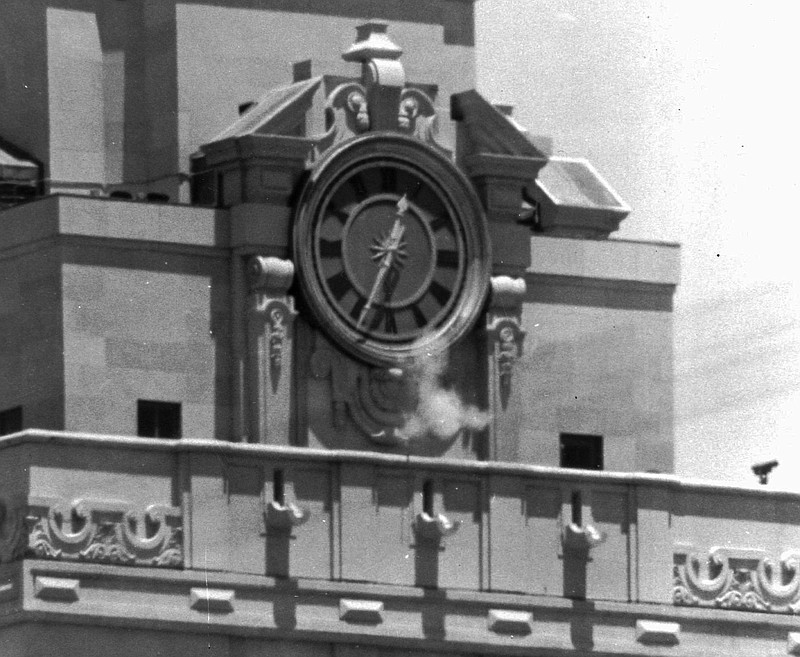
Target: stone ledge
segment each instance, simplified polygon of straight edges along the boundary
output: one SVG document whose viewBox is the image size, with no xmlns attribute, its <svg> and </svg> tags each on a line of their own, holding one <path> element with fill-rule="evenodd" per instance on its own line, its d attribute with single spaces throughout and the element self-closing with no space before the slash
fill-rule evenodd
<svg viewBox="0 0 800 657">
<path fill-rule="evenodd" d="M 649 620 L 636 620 L 635 632 L 637 642 L 648 645 L 676 645 L 679 641 L 680 626 L 678 623 Z"/>
<path fill-rule="evenodd" d="M 80 599 L 64 605 L 38 601 L 30 590 L 22 611 L 0 617 L 0 625 L 37 621 L 101 626 L 105 628 L 145 628 L 271 638 L 285 636 L 287 618 L 292 617 L 291 634 L 299 641 L 349 643 L 375 647 L 392 646 L 410 650 L 433 650 L 478 655 L 575 654 L 573 627 L 591 624 L 595 651 L 602 654 L 639 655 L 644 644 L 680 657 L 696 654 L 719 654 L 719 635 L 743 636 L 742 654 L 771 654 L 786 650 L 787 634 L 796 634 L 796 617 L 719 610 L 687 609 L 635 603 L 583 602 L 554 597 L 444 590 L 434 593 L 421 588 L 304 579 L 289 581 L 267 577 L 195 571 L 172 571 L 90 564 L 46 562 L 27 560 L 18 563 L 24 580 L 69 580 L 68 590 L 74 590 L 72 582 L 91 580 L 92 586 L 80 591 Z M 236 601 L 233 610 L 225 614 L 203 614 L 202 597 Z M 366 611 L 374 618 L 381 614 L 381 623 L 342 622 L 349 610 Z M 432 642 L 430 632 L 435 627 L 447 627 L 446 636 Z M 192 610 L 186 602 L 194 588 L 200 607 Z M 680 620 L 681 643 L 668 642 L 678 624 Z M 206 589 L 216 592 L 207 597 Z"/>
<path fill-rule="evenodd" d="M 37 576 L 34 580 L 34 596 L 42 600 L 72 602 L 79 600 L 80 583 L 78 579 L 42 576 Z"/>
<path fill-rule="evenodd" d="M 525 636 L 532 632 L 533 614 L 529 612 L 499 609 L 490 609 L 488 615 L 488 626 L 489 630 L 498 634 Z"/>
<path fill-rule="evenodd" d="M 384 604 L 380 601 L 341 598 L 339 605 L 339 616 L 341 620 L 353 623 L 376 624 L 383 622 L 384 610 Z"/>
<path fill-rule="evenodd" d="M 230 589 L 214 589 L 195 587 L 190 590 L 190 608 L 199 611 L 214 613 L 230 613 L 234 611 L 233 603 L 235 596 L 235 592 Z"/>
</svg>

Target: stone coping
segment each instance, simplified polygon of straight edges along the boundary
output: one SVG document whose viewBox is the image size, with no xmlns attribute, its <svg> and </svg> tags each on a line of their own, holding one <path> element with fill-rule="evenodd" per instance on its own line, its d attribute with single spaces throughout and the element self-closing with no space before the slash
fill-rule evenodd
<svg viewBox="0 0 800 657">
<path fill-rule="evenodd" d="M 0 450 L 23 444 L 44 444 L 105 449 L 128 449 L 180 453 L 209 454 L 222 454 L 230 456 L 293 459 L 332 463 L 360 463 L 387 467 L 453 471 L 481 475 L 521 476 L 563 480 L 579 483 L 649 486 L 687 492 L 745 495 L 791 500 L 800 504 L 800 493 L 785 490 L 769 489 L 755 484 L 749 485 L 685 478 L 676 475 L 628 472 L 592 472 L 548 466 L 502 462 L 457 460 L 350 450 L 327 450 L 299 447 L 255 444 L 185 438 L 179 439 L 158 439 L 127 436 L 28 429 L 24 431 L 0 437 Z"/>
<path fill-rule="evenodd" d="M 531 265 L 527 270 L 527 275 L 538 274 L 616 281 L 628 281 L 673 286 L 680 283 L 680 248 L 677 244 L 612 239 L 606 240 L 595 240 L 531 235 Z"/>
</svg>

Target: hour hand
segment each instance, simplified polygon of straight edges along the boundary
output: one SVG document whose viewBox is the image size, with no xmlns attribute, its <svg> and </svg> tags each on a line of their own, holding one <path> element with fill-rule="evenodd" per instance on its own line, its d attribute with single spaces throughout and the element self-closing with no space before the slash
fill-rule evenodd
<svg viewBox="0 0 800 657">
<path fill-rule="evenodd" d="M 378 253 L 382 253 L 377 275 L 367 300 L 359 316 L 357 323 L 357 328 L 360 328 L 363 322 L 376 301 L 382 287 L 387 274 L 391 269 L 405 231 L 405 227 L 398 217 L 395 221 L 391 232 L 383 247 Z"/>
</svg>

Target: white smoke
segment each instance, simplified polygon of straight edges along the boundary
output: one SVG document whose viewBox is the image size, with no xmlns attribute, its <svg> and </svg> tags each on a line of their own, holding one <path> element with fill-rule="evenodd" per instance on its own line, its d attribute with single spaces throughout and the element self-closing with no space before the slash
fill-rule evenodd
<svg viewBox="0 0 800 657">
<path fill-rule="evenodd" d="M 426 353 L 410 361 L 403 369 L 409 384 L 415 388 L 416 408 L 406 415 L 402 432 L 410 439 L 433 437 L 440 439 L 451 439 L 461 430 L 477 431 L 486 427 L 491 419 L 491 415 L 470 404 L 465 404 L 454 389 L 443 387 L 442 378 L 447 366 L 447 354 L 433 354 Z"/>
</svg>

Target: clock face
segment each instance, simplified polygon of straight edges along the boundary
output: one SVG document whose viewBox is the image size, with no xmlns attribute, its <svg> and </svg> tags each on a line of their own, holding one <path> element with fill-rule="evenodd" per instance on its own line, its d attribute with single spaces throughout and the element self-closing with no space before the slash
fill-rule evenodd
<svg viewBox="0 0 800 657">
<path fill-rule="evenodd" d="M 302 195 L 295 226 L 294 245 L 300 282 L 313 315 L 339 346 L 366 361 L 390 366 L 414 354 L 441 350 L 468 330 L 483 305 L 488 285 L 488 242 L 483 214 L 471 186 L 448 160 L 417 141 L 402 136 L 373 134 L 348 142 L 325 158 L 314 171 Z"/>
</svg>

